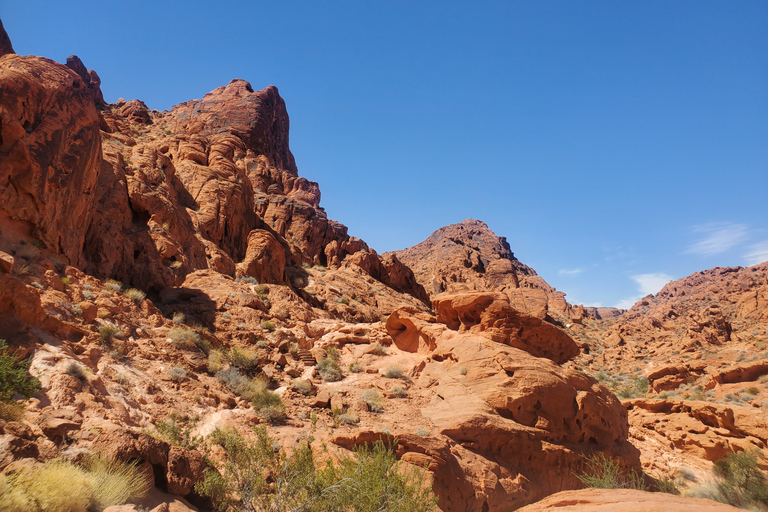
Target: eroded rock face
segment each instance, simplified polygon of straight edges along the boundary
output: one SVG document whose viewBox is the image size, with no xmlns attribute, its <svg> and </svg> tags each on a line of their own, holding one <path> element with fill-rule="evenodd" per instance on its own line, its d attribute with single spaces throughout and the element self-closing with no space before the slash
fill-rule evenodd
<svg viewBox="0 0 768 512">
<path fill-rule="evenodd" d="M 558 363 L 564 363 L 579 353 L 577 345 L 567 334 L 556 327 L 537 318 L 521 313 L 511 305 L 508 296 L 502 293 L 476 292 L 459 294 L 440 294 L 434 298 L 433 303 L 438 322 L 446 324 L 449 328 L 460 332 L 481 333 L 492 340 L 519 348 L 539 357 L 546 357 Z"/>
<path fill-rule="evenodd" d="M 83 265 L 82 248 L 92 211 L 98 172 L 101 164 L 101 146 L 98 115 L 89 91 L 79 76 L 67 67 L 39 57 L 25 57 L 9 53 L 0 58 L 0 117 L 2 121 L 0 137 L 0 218 L 4 236 L 36 240 L 67 258 L 74 264 Z"/>
</svg>

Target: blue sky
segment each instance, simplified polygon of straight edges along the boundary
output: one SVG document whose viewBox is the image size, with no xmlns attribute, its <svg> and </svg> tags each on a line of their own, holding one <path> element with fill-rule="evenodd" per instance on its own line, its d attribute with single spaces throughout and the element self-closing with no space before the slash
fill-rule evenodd
<svg viewBox="0 0 768 512">
<path fill-rule="evenodd" d="M 0 1 L 0 16 L 18 53 L 42 55 L 61 62 L 74 53 L 101 75 L 106 100 L 139 98 L 158 110 L 200 96 L 234 78 L 244 78 L 256 88 L 277 85 L 291 115 L 291 144 L 301 175 L 320 183 L 325 210 L 379 252 L 413 246 L 439 227 L 471 217 L 485 220 L 496 233 L 507 238 L 515 254 L 575 303 L 627 306 L 642 295 L 658 291 L 666 281 L 714 266 L 744 266 L 768 259 L 768 1 L 655 1 L 405 2 L 396 1 L 216 2 L 12 2 Z"/>
</svg>

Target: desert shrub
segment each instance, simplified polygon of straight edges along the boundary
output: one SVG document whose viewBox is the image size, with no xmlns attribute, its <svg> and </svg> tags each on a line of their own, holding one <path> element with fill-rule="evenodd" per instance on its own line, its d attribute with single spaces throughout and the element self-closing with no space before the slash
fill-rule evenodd
<svg viewBox="0 0 768 512">
<path fill-rule="evenodd" d="M 228 354 L 228 359 L 231 365 L 237 368 L 246 374 L 253 375 L 258 368 L 260 360 L 259 353 L 251 349 L 234 347 Z"/>
<path fill-rule="evenodd" d="M 65 370 L 67 374 L 76 378 L 82 381 L 86 380 L 86 375 L 84 369 L 82 365 L 76 362 L 72 361 L 67 366 Z"/>
<path fill-rule="evenodd" d="M 383 411 L 384 407 L 384 399 L 382 395 L 375 389 L 371 388 L 364 391 L 361 397 L 361 401 L 365 402 L 370 410 L 377 413 Z"/>
<path fill-rule="evenodd" d="M 102 342 L 105 347 L 110 347 L 115 338 L 121 338 L 124 334 L 121 330 L 114 325 L 106 323 L 99 326 L 98 330 L 99 336 Z"/>
<path fill-rule="evenodd" d="M 714 463 L 713 472 L 718 479 L 717 488 L 722 499 L 712 498 L 720 501 L 741 508 L 755 509 L 758 504 L 768 505 L 768 481 L 760 469 L 758 463 L 759 451 L 732 453 Z"/>
<path fill-rule="evenodd" d="M 460 366 L 459 371 L 460 375 L 465 376 L 463 375 L 467 375 L 467 370 L 466 366 Z"/>
<path fill-rule="evenodd" d="M 223 369 L 224 365 L 226 361 L 226 355 L 222 351 L 217 349 L 212 351 L 208 355 L 208 371 L 214 374 Z"/>
<path fill-rule="evenodd" d="M 185 316 L 183 312 L 178 311 L 173 313 L 172 317 L 172 321 L 176 324 L 181 324 L 185 321 Z"/>
<path fill-rule="evenodd" d="M 92 291 L 86 290 L 82 290 L 81 294 L 84 300 L 93 300 L 97 297 L 95 295 Z"/>
<path fill-rule="evenodd" d="M 204 439 L 200 436 L 194 436 L 192 432 L 199 421 L 199 416 L 190 417 L 183 417 L 176 413 L 171 413 L 166 420 L 159 420 L 154 423 L 154 429 L 147 432 L 149 435 L 173 445 L 194 450 L 198 448 Z"/>
<path fill-rule="evenodd" d="M 230 391 L 248 400 L 249 400 L 253 397 L 257 390 L 255 385 L 251 379 L 241 374 L 237 368 L 229 367 L 229 368 L 218 371 L 215 375 L 217 379 L 221 381 Z"/>
<path fill-rule="evenodd" d="M 359 420 L 358 416 L 352 413 L 344 413 L 339 415 L 338 419 L 339 423 L 347 425 L 353 425 L 353 426 L 358 424 L 360 420 Z"/>
<path fill-rule="evenodd" d="M 314 390 L 312 383 L 304 379 L 296 379 L 291 382 L 291 388 L 298 393 L 303 394 L 301 395 L 307 396 L 311 394 Z"/>
<path fill-rule="evenodd" d="M 379 356 L 385 355 L 387 351 L 387 347 L 382 344 L 378 342 L 373 345 L 373 349 L 372 352 L 377 355 L 381 355 Z"/>
<path fill-rule="evenodd" d="M 430 435 L 430 433 L 428 430 L 421 428 L 417 430 L 417 435 L 421 437 L 426 437 Z"/>
<path fill-rule="evenodd" d="M 335 347 L 330 346 L 326 350 L 326 356 L 336 361 L 340 360 L 340 354 L 339 350 Z"/>
<path fill-rule="evenodd" d="M 121 291 L 122 287 L 122 283 L 113 279 L 108 279 L 104 284 L 104 288 L 108 290 L 117 292 Z"/>
<path fill-rule="evenodd" d="M 236 282 L 240 282 L 247 283 L 255 285 L 259 284 L 257 280 L 253 277 L 247 276 L 241 276 L 236 279 Z"/>
<path fill-rule="evenodd" d="M 269 342 L 266 340 L 258 340 L 256 343 L 257 348 L 264 349 L 268 348 L 269 346 Z"/>
<path fill-rule="evenodd" d="M 322 379 L 328 382 L 333 382 L 341 380 L 343 377 L 343 373 L 338 363 L 334 359 L 326 357 L 318 365 L 318 371 Z"/>
<path fill-rule="evenodd" d="M 275 324 L 273 322 L 266 320 L 268 321 L 262 321 L 260 325 L 261 329 L 266 330 L 270 332 L 274 331 L 276 328 Z"/>
<path fill-rule="evenodd" d="M 286 420 L 287 416 L 285 412 L 285 407 L 281 404 L 280 406 L 272 405 L 260 408 L 258 412 L 259 417 L 265 422 L 273 425 L 282 423 Z"/>
<path fill-rule="evenodd" d="M 146 297 L 146 293 L 138 289 L 134 288 L 130 288 L 125 291 L 124 294 L 126 297 L 134 301 L 138 306 L 144 301 Z"/>
<path fill-rule="evenodd" d="M 135 464 L 123 463 L 95 455 L 91 455 L 85 458 L 82 467 L 63 460 L 55 460 L 30 469 L 24 469 L 4 482 L 8 492 L 0 496 L 0 505 L 4 505 L 5 496 L 10 495 L 16 506 L 23 503 L 23 507 L 15 509 L 19 512 L 86 512 L 90 510 L 99 510 L 114 505 L 121 505 L 130 500 L 144 498 L 152 486 L 152 479 L 138 468 Z M 2 506 L 2 510 L 10 510 Z"/>
<path fill-rule="evenodd" d="M 752 386 L 747 389 L 747 393 L 754 396 L 758 395 L 760 392 L 759 388 Z"/>
<path fill-rule="evenodd" d="M 399 379 L 403 377 L 403 369 L 398 366 L 392 366 L 387 369 L 384 374 L 385 378 Z"/>
<path fill-rule="evenodd" d="M 11 421 L 20 419 L 24 409 L 16 400 L 17 394 L 26 400 L 36 392 L 40 390 L 40 384 L 38 380 L 30 375 L 28 371 L 30 360 L 20 360 L 13 355 L 8 353 L 8 349 L 4 339 L 0 339 L 0 418 Z"/>
<path fill-rule="evenodd" d="M 194 487 L 200 495 L 210 498 L 216 510 L 268 511 L 329 511 L 354 510 L 360 512 L 386 511 L 393 512 L 428 512 L 436 510 L 436 499 L 419 471 L 397 462 L 392 450 L 382 443 L 359 449 L 353 457 L 343 457 L 336 466 L 330 460 L 323 466 L 317 467 L 313 450 L 309 442 L 299 444 L 288 457 L 283 450 L 277 448 L 264 427 L 256 429 L 256 440 L 247 440 L 233 429 L 213 431 L 206 449 L 211 453 L 213 445 L 218 445 L 226 455 L 218 471 L 207 468 L 204 480 Z"/>
<path fill-rule="evenodd" d="M 392 390 L 393 395 L 398 398 L 405 398 L 409 395 L 408 394 L 407 390 L 404 388 L 399 386 L 395 386 Z"/>
<path fill-rule="evenodd" d="M 350 373 L 360 373 L 364 370 L 361 364 L 357 362 L 354 362 L 349 365 L 348 369 Z"/>
<path fill-rule="evenodd" d="M 167 369 L 167 375 L 170 380 L 177 383 L 182 381 L 187 378 L 187 373 L 185 369 L 179 366 L 175 366 Z"/>
<path fill-rule="evenodd" d="M 297 357 L 299 352 L 300 348 L 299 344 L 296 342 L 291 342 L 288 349 L 288 353 L 292 355 L 293 357 Z"/>
<path fill-rule="evenodd" d="M 36 281 L 31 283 L 30 284 L 30 285 L 40 290 L 44 290 L 45 288 L 42 284 Z"/>
<path fill-rule="evenodd" d="M 645 397 L 649 389 L 649 383 L 647 378 L 634 376 L 635 377 L 630 378 L 629 384 L 618 386 L 613 390 L 619 398 L 625 399 Z"/>
<path fill-rule="evenodd" d="M 583 454 L 585 469 L 582 473 L 575 475 L 587 488 L 614 489 L 629 489 L 648 490 L 643 477 L 642 473 L 638 473 L 634 468 L 623 468 L 619 460 L 607 456 L 600 451 L 588 456 Z"/>
<path fill-rule="evenodd" d="M 91 496 L 91 505 L 100 510 L 113 505 L 122 505 L 128 501 L 145 497 L 153 485 L 153 478 L 145 473 L 134 463 L 123 463 L 116 460 L 95 455 L 86 458 L 84 465 L 93 481 L 93 490 Z"/>
<path fill-rule="evenodd" d="M 191 348 L 199 343 L 200 339 L 199 334 L 192 330 L 182 327 L 174 327 L 169 330 L 168 336 L 175 346 L 182 348 Z"/>
</svg>

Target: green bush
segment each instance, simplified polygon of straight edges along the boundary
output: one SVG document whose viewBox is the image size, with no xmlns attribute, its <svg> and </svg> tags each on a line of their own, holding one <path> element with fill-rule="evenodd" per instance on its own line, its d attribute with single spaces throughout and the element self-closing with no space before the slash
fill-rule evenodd
<svg viewBox="0 0 768 512">
<path fill-rule="evenodd" d="M 0 338 L 0 419 L 17 420 L 23 413 L 23 407 L 16 400 L 16 394 L 25 399 L 29 398 L 41 388 L 38 380 L 30 375 L 28 371 L 30 360 L 19 360 L 15 356 L 8 353 L 8 348 L 4 340 Z"/>
<path fill-rule="evenodd" d="M 166 420 L 159 420 L 154 423 L 154 429 L 147 432 L 149 435 L 173 445 L 194 450 L 198 448 L 203 441 L 203 437 L 191 435 L 193 431 L 200 419 L 198 415 L 190 418 L 181 416 L 176 413 L 171 413 Z"/>
<path fill-rule="evenodd" d="M 357 362 L 354 362 L 350 364 L 348 368 L 349 372 L 354 373 L 360 373 L 364 370 L 361 364 Z"/>
<path fill-rule="evenodd" d="M 392 451 L 379 441 L 371 448 L 360 448 L 353 457 L 343 457 L 336 466 L 330 460 L 323 466 L 317 467 L 311 441 L 299 444 L 289 457 L 282 449 L 275 449 L 275 444 L 263 427 L 255 429 L 256 440 L 247 440 L 233 429 L 215 431 L 209 436 L 208 453 L 212 454 L 213 445 L 218 445 L 225 454 L 218 473 L 214 468 L 206 470 L 204 480 L 196 485 L 195 489 L 200 495 L 210 498 L 216 510 L 285 512 L 290 511 L 317 512 L 325 511 L 390 512 L 428 512 L 436 510 L 436 499 L 418 470 L 398 463 Z"/>
<path fill-rule="evenodd" d="M 318 364 L 318 372 L 323 380 L 330 382 L 340 381 L 343 377 L 343 373 L 338 362 L 331 358 L 327 357 Z"/>
<path fill-rule="evenodd" d="M 113 325 L 105 323 L 99 326 L 98 330 L 99 336 L 102 342 L 105 347 L 110 347 L 114 339 L 115 338 L 121 338 L 124 334 L 120 329 Z"/>
<path fill-rule="evenodd" d="M 291 388 L 296 392 L 301 394 L 305 396 L 311 395 L 314 391 L 314 387 L 310 381 L 303 379 L 296 379 L 291 382 Z"/>
<path fill-rule="evenodd" d="M 723 499 L 716 500 L 741 508 L 755 509 L 758 504 L 768 505 L 768 481 L 758 465 L 759 451 L 731 453 L 726 457 L 715 462 L 713 472 L 718 479 L 717 488 Z"/>
<path fill-rule="evenodd" d="M 403 369 L 398 366 L 392 366 L 387 369 L 384 374 L 385 378 L 398 379 L 403 378 Z"/>
<path fill-rule="evenodd" d="M 626 489 L 649 490 L 642 473 L 638 473 L 634 468 L 627 469 L 622 466 L 618 459 L 610 458 L 600 451 L 588 456 L 582 455 L 585 465 L 585 471 L 575 476 L 588 488 L 611 489 Z"/>
<path fill-rule="evenodd" d="M 268 321 L 262 321 L 260 325 L 261 329 L 266 330 L 270 332 L 274 331 L 276 328 L 275 324 L 273 322 L 266 320 Z"/>
</svg>

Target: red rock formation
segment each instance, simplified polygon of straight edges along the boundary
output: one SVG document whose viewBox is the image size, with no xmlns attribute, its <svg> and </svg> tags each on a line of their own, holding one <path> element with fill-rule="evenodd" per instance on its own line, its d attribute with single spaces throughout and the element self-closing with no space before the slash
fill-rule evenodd
<svg viewBox="0 0 768 512">
<path fill-rule="evenodd" d="M 574 491 L 565 491 L 554 494 L 536 503 L 519 509 L 520 512 L 548 512 L 552 511 L 567 512 L 715 512 L 735 512 L 743 510 L 707 499 L 682 497 L 663 493 L 656 493 L 625 489 L 585 489 Z"/>
<path fill-rule="evenodd" d="M 453 293 L 471 291 L 497 291 L 508 295 L 511 303 L 516 309 L 543 320 L 550 313 L 568 322 L 573 320 L 580 321 L 584 314 L 584 309 L 575 310 L 566 302 L 564 293 L 557 291 L 546 283 L 533 269 L 520 262 L 511 251 L 505 237 L 497 237 L 484 222 L 468 218 L 463 222 L 438 229 L 424 241 L 410 248 L 384 254 L 385 258 L 395 256 L 412 269 L 417 280 L 432 297 L 444 292 Z"/>
</svg>

